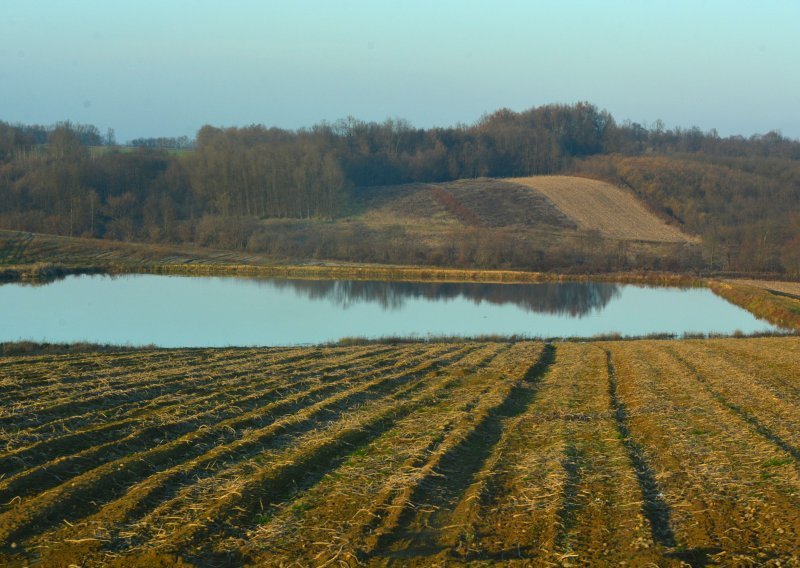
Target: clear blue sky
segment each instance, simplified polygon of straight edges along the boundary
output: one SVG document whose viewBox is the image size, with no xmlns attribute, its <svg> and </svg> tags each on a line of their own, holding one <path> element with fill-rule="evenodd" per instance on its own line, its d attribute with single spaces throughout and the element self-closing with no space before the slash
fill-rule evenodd
<svg viewBox="0 0 800 568">
<path fill-rule="evenodd" d="M 352 115 L 369 121 L 401 116 L 422 127 L 474 122 L 484 113 L 503 107 L 519 110 L 546 103 L 587 100 L 612 112 L 617 119 L 651 123 L 660 118 L 669 126 L 717 128 L 721 135 L 762 133 L 777 128 L 790 137 L 800 137 L 800 1 L 663 0 L 553 1 L 355 0 L 0 0 L 0 120 L 47 124 L 65 119 L 115 128 L 120 141 L 140 136 L 193 135 L 202 124 L 241 125 L 256 123 L 294 128 Z"/>
</svg>

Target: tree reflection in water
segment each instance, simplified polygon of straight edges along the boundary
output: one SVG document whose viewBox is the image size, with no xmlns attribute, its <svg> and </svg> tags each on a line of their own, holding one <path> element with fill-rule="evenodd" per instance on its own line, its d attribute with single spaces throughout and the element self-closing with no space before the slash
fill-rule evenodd
<svg viewBox="0 0 800 568">
<path fill-rule="evenodd" d="M 377 303 L 387 310 L 401 310 L 408 299 L 423 299 L 444 301 L 460 298 L 471 299 L 476 305 L 484 302 L 497 305 L 512 304 L 533 312 L 580 317 L 604 308 L 611 299 L 620 296 L 620 286 L 609 283 L 577 282 L 519 284 L 469 283 L 401 282 L 342 280 L 306 280 L 275 279 L 271 280 L 256 280 L 260 285 L 292 290 L 311 299 L 327 300 L 345 308 L 363 302 Z"/>
</svg>

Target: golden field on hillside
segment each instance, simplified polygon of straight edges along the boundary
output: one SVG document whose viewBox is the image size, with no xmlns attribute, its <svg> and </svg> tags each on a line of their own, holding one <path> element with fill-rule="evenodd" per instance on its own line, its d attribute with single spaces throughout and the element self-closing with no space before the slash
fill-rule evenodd
<svg viewBox="0 0 800 568">
<path fill-rule="evenodd" d="M 604 237 L 631 240 L 670 242 L 699 242 L 698 238 L 688 235 L 673 225 L 669 225 L 648 210 L 641 201 L 629 191 L 605 182 L 580 177 L 560 176 L 537 176 L 510 180 L 527 186 L 546 197 L 563 213 L 584 230 L 594 230 Z"/>
<path fill-rule="evenodd" d="M 697 243 L 698 239 L 669 224 L 654 214 L 631 192 L 602 181 L 570 176 L 535 176 L 526 178 L 509 178 L 501 179 L 481 178 L 439 183 L 421 183 L 362 189 L 358 195 L 360 206 L 352 217 L 371 223 L 401 224 L 423 228 L 462 226 L 482 228 L 513 228 L 518 231 L 544 231 L 555 234 L 567 234 L 577 231 L 596 231 L 597 238 L 658 243 Z"/>
</svg>

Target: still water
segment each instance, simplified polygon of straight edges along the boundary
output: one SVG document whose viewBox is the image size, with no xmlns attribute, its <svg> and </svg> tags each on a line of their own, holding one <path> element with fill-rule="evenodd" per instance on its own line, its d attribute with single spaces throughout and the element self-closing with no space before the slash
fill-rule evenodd
<svg viewBox="0 0 800 568">
<path fill-rule="evenodd" d="M 777 329 L 704 289 L 685 289 L 599 283 L 485 284 L 299 280 L 129 275 L 125 276 L 74 276 L 42 286 L 10 284 L 0 286 L 0 341 L 28 340 L 54 342 L 88 342 L 136 345 L 153 344 L 166 347 L 284 345 L 332 341 L 345 337 L 377 337 L 447 335 L 472 336 L 494 334 L 539 337 L 584 337 L 615 332 L 625 335 L 696 332 L 732 333 L 737 330 L 747 333 Z"/>
</svg>

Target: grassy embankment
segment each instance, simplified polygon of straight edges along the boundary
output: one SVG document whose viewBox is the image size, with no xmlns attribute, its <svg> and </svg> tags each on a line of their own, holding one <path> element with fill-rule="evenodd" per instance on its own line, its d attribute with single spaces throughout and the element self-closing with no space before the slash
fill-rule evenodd
<svg viewBox="0 0 800 568">
<path fill-rule="evenodd" d="M 755 315 L 781 327 L 800 331 L 800 296 L 774 289 L 776 283 L 779 287 L 789 285 L 800 286 L 796 283 L 777 283 L 750 281 L 739 282 L 732 280 L 721 281 L 711 280 L 707 283 L 711 290 L 728 301 L 746 309 Z"/>
<path fill-rule="evenodd" d="M 4 356 L 0 377 L 0 564 L 56 566 L 271 565 L 401 564 L 620 565 L 792 565 L 800 562 L 796 545 L 800 536 L 800 391 L 799 338 L 564 343 L 475 343 L 255 349 L 183 349 Z"/>
</svg>

